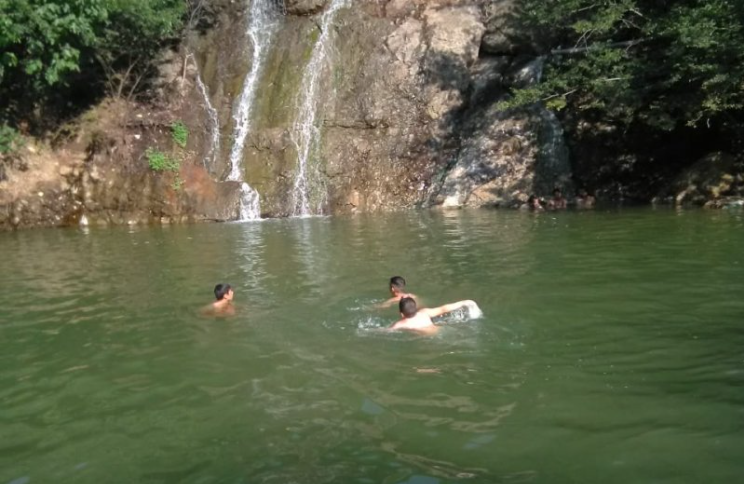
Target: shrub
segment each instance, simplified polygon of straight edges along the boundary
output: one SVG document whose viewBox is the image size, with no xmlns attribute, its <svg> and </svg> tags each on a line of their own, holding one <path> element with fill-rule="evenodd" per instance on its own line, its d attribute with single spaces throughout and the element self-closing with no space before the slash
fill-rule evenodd
<svg viewBox="0 0 744 484">
<path fill-rule="evenodd" d="M 17 153 L 23 142 L 22 136 L 13 128 L 5 124 L 0 124 L 0 155 L 8 155 Z"/>
<path fill-rule="evenodd" d="M 186 125 L 181 121 L 177 121 L 171 124 L 171 130 L 172 138 L 175 143 L 182 148 L 185 148 L 188 140 L 189 131 Z"/>
<path fill-rule="evenodd" d="M 160 172 L 167 171 L 178 171 L 180 167 L 180 161 L 159 150 L 151 148 L 148 148 L 145 153 L 149 165 L 152 170 Z"/>
</svg>

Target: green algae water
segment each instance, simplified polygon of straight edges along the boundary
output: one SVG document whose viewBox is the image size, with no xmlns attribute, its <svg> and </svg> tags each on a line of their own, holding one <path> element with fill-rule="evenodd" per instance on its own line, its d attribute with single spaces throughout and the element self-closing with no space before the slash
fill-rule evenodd
<svg viewBox="0 0 744 484">
<path fill-rule="evenodd" d="M 238 224 L 151 228 L 42 230 L 0 234 L 0 483 L 278 483 L 442 484 L 449 483 L 739 483 L 744 473 L 744 219 L 742 212 L 639 210 L 534 214 L 486 210 L 280 220 Z M 396 319 L 396 311 L 371 308 L 386 297 L 386 280 L 394 274 L 407 277 L 410 289 L 430 305 L 474 298 L 486 315 L 472 322 L 458 314 L 448 318 L 434 338 L 379 331 Z M 231 319 L 202 319 L 197 310 L 210 301 L 213 284 L 224 281 L 235 286 L 238 315 Z"/>
</svg>

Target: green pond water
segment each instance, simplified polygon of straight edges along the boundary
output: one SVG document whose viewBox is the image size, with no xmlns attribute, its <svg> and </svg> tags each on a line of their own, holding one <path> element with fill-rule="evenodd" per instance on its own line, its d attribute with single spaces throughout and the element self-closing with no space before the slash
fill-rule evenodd
<svg viewBox="0 0 744 484">
<path fill-rule="evenodd" d="M 545 214 L 485 210 L 266 221 L 257 223 L 144 228 L 42 230 L 0 234 L 0 484 L 51 483 L 339 483 L 400 484 L 495 483 L 732 483 L 744 480 L 744 215 L 739 211 L 712 212 L 633 209 Z M 387 296 L 386 282 L 391 275 L 405 275 L 411 289 L 430 306 L 462 299 L 476 299 L 486 316 L 475 321 L 453 314 L 433 338 L 377 330 L 395 320 L 397 311 L 369 309 Z M 237 317 L 219 320 L 200 318 L 198 308 L 210 302 L 213 285 L 223 280 L 236 288 Z"/>
</svg>

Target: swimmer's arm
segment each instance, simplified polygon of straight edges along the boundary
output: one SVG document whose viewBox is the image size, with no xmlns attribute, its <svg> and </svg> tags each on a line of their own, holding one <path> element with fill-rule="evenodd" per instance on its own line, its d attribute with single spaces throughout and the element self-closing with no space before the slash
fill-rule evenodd
<svg viewBox="0 0 744 484">
<path fill-rule="evenodd" d="M 376 308 L 380 309 L 384 309 L 388 308 L 392 306 L 397 302 L 400 300 L 396 298 L 392 298 L 384 302 L 380 303 L 376 305 Z"/>
<path fill-rule="evenodd" d="M 419 310 L 426 313 L 429 317 L 437 317 L 462 308 L 474 304 L 474 301 L 470 300 L 464 300 L 457 302 L 453 303 L 434 308 L 428 308 Z"/>
<path fill-rule="evenodd" d="M 389 299 L 386 301 L 375 306 L 380 309 L 385 309 L 391 307 L 400 302 L 401 298 L 399 297 L 395 297 Z M 420 299 L 417 295 L 413 294 L 408 294 L 404 297 L 410 297 L 415 300 L 417 304 L 420 304 Z"/>
</svg>

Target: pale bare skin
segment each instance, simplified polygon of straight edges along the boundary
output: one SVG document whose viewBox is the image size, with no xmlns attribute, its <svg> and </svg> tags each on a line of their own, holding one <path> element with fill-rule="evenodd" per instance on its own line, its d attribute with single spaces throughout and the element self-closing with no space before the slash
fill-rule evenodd
<svg viewBox="0 0 744 484">
<path fill-rule="evenodd" d="M 473 300 L 465 300 L 453 303 L 434 308 L 427 308 L 419 309 L 415 316 L 407 318 L 401 313 L 402 319 L 392 325 L 388 330 L 404 330 L 417 332 L 422 334 L 431 335 L 436 334 L 438 330 L 438 326 L 434 325 L 431 318 L 440 316 L 457 310 L 475 304 Z"/>
<path fill-rule="evenodd" d="M 212 303 L 202 309 L 202 314 L 205 316 L 213 316 L 224 317 L 233 316 L 235 313 L 235 308 L 232 302 L 234 296 L 234 292 L 231 288 L 223 298 Z"/>
<path fill-rule="evenodd" d="M 550 208 L 554 210 L 561 210 L 567 208 L 567 200 L 563 197 L 562 193 L 559 192 L 554 194 L 553 198 L 548 202 Z"/>
<path fill-rule="evenodd" d="M 406 293 L 401 291 L 397 288 L 391 285 L 390 290 L 392 297 L 384 302 L 379 304 L 377 307 L 381 309 L 385 309 L 393 306 L 399 302 L 403 298 L 408 297 L 414 299 L 418 303 L 420 302 L 418 296 L 410 293 Z"/>
</svg>

